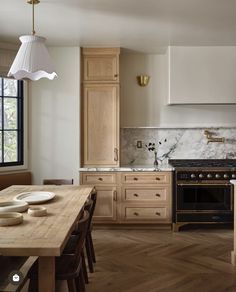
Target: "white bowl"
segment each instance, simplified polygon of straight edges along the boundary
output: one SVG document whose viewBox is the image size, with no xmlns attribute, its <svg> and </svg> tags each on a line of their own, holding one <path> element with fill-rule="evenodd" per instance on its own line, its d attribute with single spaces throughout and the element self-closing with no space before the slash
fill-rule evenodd
<svg viewBox="0 0 236 292">
<path fill-rule="evenodd" d="M 1 213 L 0 216 L 0 226 L 6 226 L 15 225 L 19 224 L 23 222 L 23 215 L 21 213 L 13 212 L 4 212 L 6 213 Z"/>
<path fill-rule="evenodd" d="M 39 217 L 46 216 L 47 214 L 47 209 L 44 207 L 37 206 L 37 207 L 35 206 L 34 208 L 33 206 L 28 209 L 28 214 L 31 216 L 35 217 Z"/>
<path fill-rule="evenodd" d="M 27 210 L 28 208 L 28 203 L 23 201 L 8 201 L 4 202 L 1 202 L 0 205 L 0 213 L 5 212 L 23 212 Z"/>
</svg>

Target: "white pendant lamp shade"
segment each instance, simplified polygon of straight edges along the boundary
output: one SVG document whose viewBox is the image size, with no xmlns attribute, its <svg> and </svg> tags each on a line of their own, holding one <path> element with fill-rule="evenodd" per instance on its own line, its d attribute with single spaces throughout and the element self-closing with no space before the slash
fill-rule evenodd
<svg viewBox="0 0 236 292">
<path fill-rule="evenodd" d="M 46 39 L 42 37 L 35 35 L 26 35 L 19 38 L 22 44 L 17 54 L 8 74 L 9 77 L 13 77 L 16 79 L 23 79 L 38 80 L 42 78 L 47 78 L 53 80 L 57 75 L 54 70 L 48 51 L 45 45 Z"/>
</svg>

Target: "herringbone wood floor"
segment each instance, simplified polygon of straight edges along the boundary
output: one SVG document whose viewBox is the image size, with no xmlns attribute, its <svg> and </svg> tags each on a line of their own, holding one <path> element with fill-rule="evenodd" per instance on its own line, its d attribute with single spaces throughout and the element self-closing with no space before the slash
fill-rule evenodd
<svg viewBox="0 0 236 292">
<path fill-rule="evenodd" d="M 94 243 L 96 251 L 97 261 L 94 274 L 90 274 L 90 283 L 86 287 L 88 292 L 185 292 L 221 292 L 225 291 L 230 292 L 236 291 L 236 270 L 230 263 L 230 253 L 233 248 L 233 230 L 214 229 L 202 230 L 199 229 L 173 233 L 171 231 L 161 230 L 94 230 L 93 235 Z"/>
</svg>

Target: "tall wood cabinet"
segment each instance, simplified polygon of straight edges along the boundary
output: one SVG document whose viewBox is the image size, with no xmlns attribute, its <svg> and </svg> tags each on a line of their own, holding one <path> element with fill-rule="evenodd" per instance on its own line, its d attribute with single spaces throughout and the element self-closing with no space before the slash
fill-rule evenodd
<svg viewBox="0 0 236 292">
<path fill-rule="evenodd" d="M 82 100 L 81 104 L 82 122 L 82 166 L 109 166 L 114 167 L 119 166 L 119 58 L 120 48 L 82 48 Z"/>
</svg>

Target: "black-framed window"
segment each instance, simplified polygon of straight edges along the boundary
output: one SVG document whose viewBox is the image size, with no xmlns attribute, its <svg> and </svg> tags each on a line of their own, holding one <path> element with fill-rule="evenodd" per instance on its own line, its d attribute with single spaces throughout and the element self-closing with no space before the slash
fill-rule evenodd
<svg viewBox="0 0 236 292">
<path fill-rule="evenodd" d="M 18 81 L 13 79 L 5 78 L 0 78 L 0 167 L 8 166 L 21 165 L 23 164 L 23 81 Z"/>
</svg>

